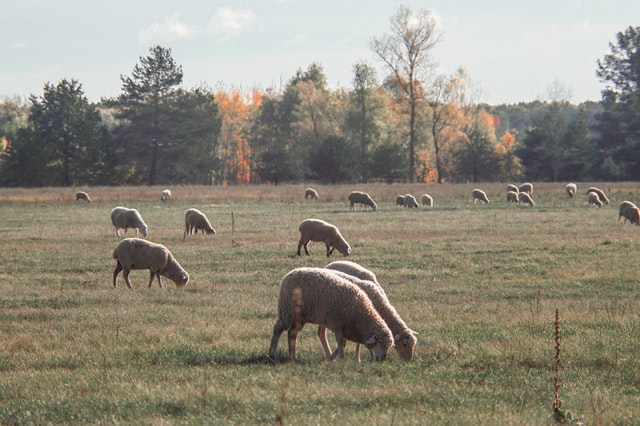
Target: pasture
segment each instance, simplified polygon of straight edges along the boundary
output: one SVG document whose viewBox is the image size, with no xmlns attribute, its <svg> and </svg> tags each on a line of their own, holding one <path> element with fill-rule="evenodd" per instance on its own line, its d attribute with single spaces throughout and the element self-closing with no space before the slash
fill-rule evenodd
<svg viewBox="0 0 640 426">
<path fill-rule="evenodd" d="M 616 223 L 621 200 L 640 201 L 640 183 L 601 183 L 612 204 L 601 208 L 588 207 L 585 192 L 590 183 L 579 183 L 578 198 L 569 200 L 562 184 L 546 183 L 534 187 L 535 208 L 505 202 L 505 184 L 461 185 L 317 185 L 320 200 L 304 200 L 304 185 L 237 187 L 171 187 L 172 200 L 160 202 L 161 187 L 85 188 L 94 202 L 75 203 L 73 188 L 0 189 L 0 424 L 332 424 L 553 424 L 556 358 L 555 313 L 559 311 L 561 342 L 559 399 L 572 420 L 588 424 L 637 424 L 640 414 L 640 261 L 640 227 Z M 353 248 L 349 259 L 375 271 L 389 298 L 408 325 L 419 333 L 415 360 L 402 362 L 393 349 L 384 363 L 354 362 L 352 342 L 346 346 L 346 359 L 325 362 L 314 324 L 307 324 L 300 334 L 297 364 L 286 363 L 286 332 L 280 339 L 277 363 L 266 357 L 276 310 L 278 281 L 294 267 L 327 265 L 323 243 L 310 243 L 310 256 L 296 257 L 299 221 L 313 216 L 337 225 Z M 167 245 L 192 278 L 182 291 L 164 278 L 165 289 L 147 287 L 149 271 L 132 271 L 133 290 L 127 289 L 120 275 L 117 289 L 112 287 L 113 249 L 118 241 L 108 215 L 117 204 L 138 209 L 149 227 L 149 240 Z M 207 214 L 218 234 L 189 236 L 182 242 L 184 211 L 193 206 Z M 434 209 L 408 209 L 394 206 L 397 194 L 433 195 Z M 351 190 L 367 191 L 378 202 L 378 210 L 349 211 L 347 195 Z M 471 203 L 472 188 L 484 188 L 492 202 L 487 205 Z"/>
</svg>

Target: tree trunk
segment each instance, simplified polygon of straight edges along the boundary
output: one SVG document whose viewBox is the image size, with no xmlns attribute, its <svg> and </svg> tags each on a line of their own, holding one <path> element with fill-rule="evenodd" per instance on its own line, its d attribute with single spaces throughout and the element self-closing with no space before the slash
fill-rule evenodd
<svg viewBox="0 0 640 426">
<path fill-rule="evenodd" d="M 155 138 L 152 145 L 152 152 L 150 169 L 149 176 L 149 185 L 152 186 L 156 184 L 157 168 L 158 155 L 159 149 L 159 144 Z"/>
</svg>

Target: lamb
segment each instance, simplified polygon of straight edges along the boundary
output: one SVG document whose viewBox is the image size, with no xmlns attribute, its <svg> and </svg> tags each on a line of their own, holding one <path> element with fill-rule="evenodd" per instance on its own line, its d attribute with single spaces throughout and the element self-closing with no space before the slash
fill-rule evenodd
<svg viewBox="0 0 640 426">
<path fill-rule="evenodd" d="M 421 203 L 423 207 L 428 207 L 432 208 L 433 206 L 433 197 L 428 194 L 423 194 L 421 197 Z"/>
<path fill-rule="evenodd" d="M 507 203 L 508 202 L 513 202 L 517 203 L 518 202 L 518 198 L 519 192 L 511 191 L 507 191 L 506 196 Z"/>
<path fill-rule="evenodd" d="M 161 201 L 164 202 L 170 200 L 172 195 L 170 189 L 164 189 L 161 193 Z"/>
<path fill-rule="evenodd" d="M 486 204 L 490 202 L 490 201 L 487 195 L 483 190 L 479 189 L 474 189 L 472 192 L 472 199 L 474 204 L 478 200 L 479 200 Z"/>
<path fill-rule="evenodd" d="M 88 193 L 81 191 L 79 191 L 75 193 L 75 198 L 76 202 L 81 201 L 86 201 L 87 203 L 91 203 L 91 199 L 88 194 Z"/>
<path fill-rule="evenodd" d="M 385 360 L 389 349 L 393 343 L 392 333 L 363 290 L 335 272 L 321 268 L 297 268 L 285 275 L 280 283 L 278 301 L 278 317 L 274 324 L 268 357 L 275 359 L 278 342 L 283 331 L 288 329 L 288 351 L 290 361 L 296 361 L 296 347 L 298 335 L 305 323 L 324 325 L 335 333 L 338 345 L 336 351 L 330 355 L 330 360 L 344 357 L 343 349 L 347 339 L 365 345 L 372 353 L 372 360 L 379 361 Z"/>
<path fill-rule="evenodd" d="M 357 202 L 362 205 L 369 206 L 376 212 L 377 205 L 370 195 L 364 192 L 357 191 L 353 191 L 348 195 L 348 199 L 350 203 L 350 210 L 356 211 L 354 206 Z"/>
<path fill-rule="evenodd" d="M 418 203 L 416 199 L 413 195 L 409 194 L 405 194 L 404 197 L 404 206 L 408 208 L 417 208 L 419 207 Z"/>
<path fill-rule="evenodd" d="M 115 228 L 115 235 L 120 237 L 119 230 L 121 228 L 125 230 L 125 237 L 128 228 L 136 228 L 136 236 L 138 236 L 138 229 L 146 238 L 147 234 L 147 227 L 140 214 L 136 209 L 129 209 L 125 207 L 119 206 L 111 209 L 111 219 L 112 223 Z"/>
<path fill-rule="evenodd" d="M 619 207 L 619 211 L 618 224 L 621 217 L 624 217 L 624 224 L 628 221 L 633 224 L 640 225 L 640 210 L 637 205 L 630 201 L 623 201 Z"/>
<path fill-rule="evenodd" d="M 524 183 L 519 186 L 519 192 L 525 192 L 530 194 L 531 196 L 533 193 L 533 185 L 534 184 L 526 182 L 528 183 Z"/>
<path fill-rule="evenodd" d="M 565 187 L 565 191 L 569 198 L 573 198 L 577 192 L 577 184 L 573 183 L 568 183 Z"/>
<path fill-rule="evenodd" d="M 305 191 L 305 199 L 311 198 L 312 199 L 320 199 L 316 190 L 312 188 L 306 188 Z"/>
<path fill-rule="evenodd" d="M 601 202 L 608 205 L 610 202 L 604 191 L 596 187 L 591 187 L 587 189 L 587 194 L 592 193 L 597 193 L 598 196 Z"/>
<path fill-rule="evenodd" d="M 160 288 L 162 288 L 161 275 L 171 279 L 179 289 L 183 287 L 189 282 L 189 275 L 175 259 L 171 253 L 165 246 L 145 240 L 136 238 L 126 238 L 118 243 L 113 252 L 113 257 L 117 262 L 113 274 L 113 286 L 116 287 L 118 274 L 122 271 L 125 282 L 129 289 L 133 289 L 129 278 L 130 270 L 150 269 L 150 277 L 148 287 L 151 287 L 155 275 Z"/>
<path fill-rule="evenodd" d="M 535 207 L 535 204 L 530 194 L 526 192 L 519 192 L 518 195 L 518 203 L 521 204 L 528 204 L 532 206 L 530 207 Z"/>
<path fill-rule="evenodd" d="M 512 191 L 516 193 L 520 192 L 519 191 L 519 189 L 517 185 L 513 184 L 508 184 L 506 188 L 506 190 L 507 192 Z"/>
<path fill-rule="evenodd" d="M 323 241 L 326 246 L 326 256 L 329 257 L 336 248 L 343 256 L 347 256 L 351 253 L 351 248 L 336 226 L 319 219 L 304 219 L 299 226 L 300 238 L 297 250 L 297 255 L 301 257 L 301 249 L 304 245 L 305 254 L 309 256 L 308 247 L 310 241 L 318 242 Z"/>
<path fill-rule="evenodd" d="M 589 205 L 594 205 L 598 207 L 602 207 L 603 204 L 597 192 L 589 192 L 588 195 L 588 201 Z"/>
<path fill-rule="evenodd" d="M 204 235 L 205 232 L 210 235 L 216 233 L 215 229 L 212 226 L 206 215 L 197 209 L 192 208 L 185 211 L 185 225 L 183 237 L 183 241 L 185 240 L 187 234 L 191 235 L 192 233 L 197 234 L 198 230 L 201 230 Z"/>
<path fill-rule="evenodd" d="M 345 277 L 365 291 L 375 307 L 387 324 L 392 332 L 394 337 L 395 348 L 400 358 L 404 360 L 412 360 L 417 341 L 416 337 L 417 333 L 410 329 L 404 322 L 389 301 L 384 291 L 378 282 L 375 274 L 371 271 L 354 262 L 344 261 L 335 261 L 324 267 L 327 269 L 333 270 L 340 274 L 345 274 L 344 279 Z M 318 330 L 318 336 L 328 357 L 331 352 L 326 337 L 326 327 L 320 326 Z M 359 344 L 356 347 L 356 359 L 359 360 Z"/>
<path fill-rule="evenodd" d="M 399 206 L 404 206 L 404 195 L 398 195 L 396 198 L 396 207 Z"/>
</svg>

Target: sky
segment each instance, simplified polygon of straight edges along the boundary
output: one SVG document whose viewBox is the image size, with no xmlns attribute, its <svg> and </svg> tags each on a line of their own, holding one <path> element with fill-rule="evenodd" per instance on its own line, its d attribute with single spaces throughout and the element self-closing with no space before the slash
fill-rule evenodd
<svg viewBox="0 0 640 426">
<path fill-rule="evenodd" d="M 478 93 L 479 101 L 494 104 L 526 102 L 550 99 L 551 87 L 560 87 L 571 102 L 598 101 L 605 86 L 596 75 L 597 60 L 610 52 L 609 42 L 628 27 L 640 25 L 640 0 L 483 0 L 407 0 L 400 2 L 389 0 L 108 0 L 2 0 L 0 19 L 0 98 L 41 96 L 46 83 L 56 84 L 63 79 L 78 81 L 90 102 L 117 96 L 122 92 L 122 76 L 130 76 L 134 67 L 154 44 L 170 49 L 175 62 L 183 67 L 183 87 L 188 89 L 204 85 L 216 90 L 280 89 L 300 70 L 306 70 L 313 62 L 322 65 L 330 88 L 352 88 L 354 63 L 366 62 L 376 68 L 379 82 L 390 73 L 371 49 L 371 40 L 390 33 L 390 18 L 401 4 L 415 10 L 428 10 L 434 16 L 441 39 L 432 52 L 436 65 L 435 74 L 452 75 L 463 66 Z"/>
</svg>

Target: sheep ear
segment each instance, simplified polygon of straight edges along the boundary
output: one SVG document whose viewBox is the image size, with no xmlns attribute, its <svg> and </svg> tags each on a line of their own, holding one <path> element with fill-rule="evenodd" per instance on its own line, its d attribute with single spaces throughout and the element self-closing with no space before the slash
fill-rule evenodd
<svg viewBox="0 0 640 426">
<path fill-rule="evenodd" d="M 413 335 L 415 336 L 419 335 L 419 333 L 413 330 L 410 330 Z"/>
<path fill-rule="evenodd" d="M 367 345 L 373 345 L 376 341 L 377 340 L 375 334 L 374 334 L 364 343 Z"/>
</svg>

